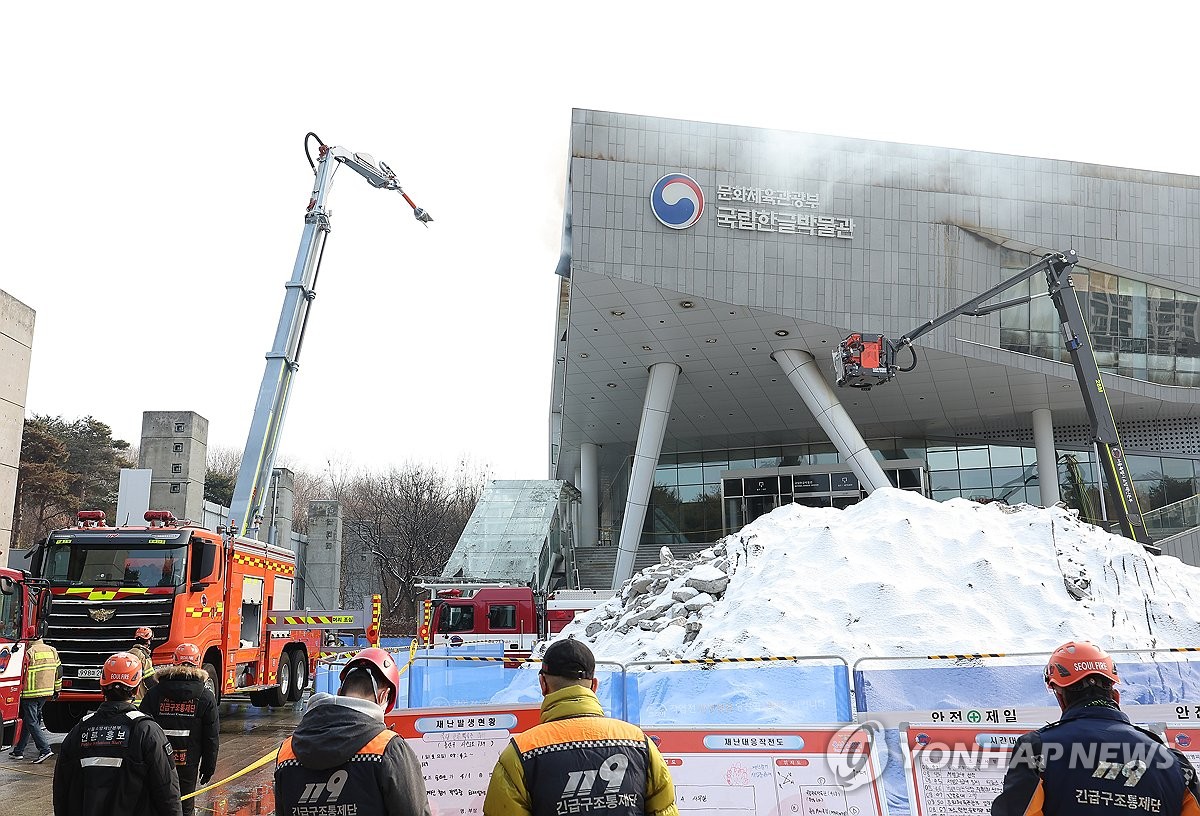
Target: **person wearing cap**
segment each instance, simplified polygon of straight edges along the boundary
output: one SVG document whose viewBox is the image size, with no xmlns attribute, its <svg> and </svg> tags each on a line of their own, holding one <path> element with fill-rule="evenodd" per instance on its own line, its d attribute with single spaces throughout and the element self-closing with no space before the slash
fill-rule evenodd
<svg viewBox="0 0 1200 816">
<path fill-rule="evenodd" d="M 605 716 L 596 693 L 595 660 L 591 650 L 581 641 L 569 638 L 551 642 L 542 659 L 538 682 L 543 696 L 539 725 L 514 736 L 503 750 L 492 774 L 484 802 L 484 816 L 551 816 L 555 814 L 600 812 L 607 816 L 678 816 L 673 784 L 665 761 L 654 744 L 638 726 Z"/>
<path fill-rule="evenodd" d="M 292 735 L 279 748 L 274 776 L 276 813 L 282 814 L 352 813 L 356 816 L 431 816 L 421 765 L 408 743 L 385 725 L 384 715 L 396 702 L 400 673 L 393 657 L 381 648 L 372 647 L 359 651 L 341 671 L 337 696 L 321 692 L 312 695 L 306 712 Z"/>
<path fill-rule="evenodd" d="M 1050 658 L 1042 676 L 1063 713 L 1059 720 L 1018 738 L 1011 755 L 1002 791 L 991 804 L 992 816 L 1061 816 L 1084 813 L 1094 816 L 1108 816 L 1151 813 L 1166 816 L 1200 816 L 1200 790 L 1193 767 L 1183 754 L 1165 745 L 1157 734 L 1132 724 L 1127 715 L 1120 710 L 1117 667 L 1111 655 L 1091 642 L 1074 641 L 1061 645 Z"/>
<path fill-rule="evenodd" d="M 158 722 L 170 740 L 174 751 L 174 760 L 179 779 L 182 797 L 186 797 L 210 781 L 215 769 L 219 748 L 219 722 L 218 705 L 214 694 L 205 685 L 210 677 L 200 668 L 201 656 L 199 648 L 193 643 L 182 643 L 173 652 L 173 664 L 157 670 L 159 683 L 147 691 L 139 707 Z M 196 800 L 192 797 L 183 799 L 184 816 L 193 814 Z"/>
<path fill-rule="evenodd" d="M 153 718 L 138 710 L 131 701 L 141 679 L 141 660 L 128 652 L 118 652 L 104 662 L 100 681 L 104 702 L 75 726 L 63 740 L 53 776 L 53 816 L 182 816 L 181 796 L 172 747 L 162 729 Z"/>
</svg>

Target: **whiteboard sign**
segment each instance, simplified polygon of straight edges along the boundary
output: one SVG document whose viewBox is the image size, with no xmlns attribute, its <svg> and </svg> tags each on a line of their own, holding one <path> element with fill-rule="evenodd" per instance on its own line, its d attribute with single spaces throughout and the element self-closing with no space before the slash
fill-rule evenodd
<svg viewBox="0 0 1200 816">
<path fill-rule="evenodd" d="M 540 705 L 517 704 L 480 706 L 469 708 L 433 708 L 400 710 L 387 714 L 387 724 L 408 742 L 420 763 L 432 812 L 436 816 L 481 816 L 486 792 L 493 769 L 501 752 L 513 735 L 536 725 L 540 718 Z"/>
<path fill-rule="evenodd" d="M 810 726 L 795 728 L 752 726 L 744 728 L 723 725 L 720 729 L 693 727 L 643 728 L 660 748 L 674 781 L 677 807 L 683 816 L 719 813 L 723 816 L 883 816 L 884 797 L 876 739 L 873 731 L 852 725 Z"/>
<path fill-rule="evenodd" d="M 988 816 L 992 801 L 1003 790 L 1003 781 L 1013 746 L 1019 737 L 1037 726 L 986 725 L 966 728 L 927 724 L 906 724 L 900 729 L 905 762 L 909 798 L 914 816 Z"/>
</svg>

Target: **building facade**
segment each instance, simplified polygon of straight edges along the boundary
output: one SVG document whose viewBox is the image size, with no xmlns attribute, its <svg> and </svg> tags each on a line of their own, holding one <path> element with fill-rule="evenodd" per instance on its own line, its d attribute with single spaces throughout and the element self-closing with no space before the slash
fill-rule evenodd
<svg viewBox="0 0 1200 816">
<path fill-rule="evenodd" d="M 5 292 L 0 291 L 0 565 L 7 565 L 9 549 L 13 534 L 16 492 L 35 319 L 35 311 Z"/>
<path fill-rule="evenodd" d="M 942 499 L 961 497 L 1047 505 L 1062 499 L 1096 521 L 1111 515 L 1111 499 L 1102 488 L 1088 417 L 1049 297 L 980 316 L 956 318 L 916 341 L 911 370 L 869 391 L 834 388 L 833 352 L 852 331 L 897 338 L 1012 277 L 1050 252 L 1078 252 L 1073 279 L 1143 511 L 1157 539 L 1196 525 L 1189 515 L 1200 481 L 1200 177 L 1078 163 L 583 110 L 573 111 L 550 426 L 550 476 L 574 482 L 582 493 L 581 546 L 612 551 L 618 577 L 665 546 L 702 547 L 783 502 L 842 507 L 886 482 Z M 1016 283 L 996 300 L 1046 294 L 1044 277 Z M 1173 554 L 1200 563 L 1194 544 L 1184 535 Z"/>
</svg>

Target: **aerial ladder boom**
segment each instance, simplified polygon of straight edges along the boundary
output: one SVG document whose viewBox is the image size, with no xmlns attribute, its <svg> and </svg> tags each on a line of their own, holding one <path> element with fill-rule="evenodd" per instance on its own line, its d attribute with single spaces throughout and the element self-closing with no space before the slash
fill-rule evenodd
<svg viewBox="0 0 1200 816">
<path fill-rule="evenodd" d="M 314 133 L 308 133 L 305 140 L 306 150 L 310 137 L 318 142 L 318 156 L 313 168 L 315 176 L 313 190 L 305 212 L 305 223 L 291 278 L 285 286 L 285 297 L 273 343 L 269 352 L 235 486 L 230 512 L 230 526 L 238 535 L 247 535 L 260 520 L 289 400 L 292 380 L 299 365 L 299 359 L 324 247 L 330 228 L 331 211 L 326 207 L 329 190 L 336 168 L 343 163 L 363 177 L 375 188 L 398 192 L 412 208 L 416 219 L 426 225 L 433 219 L 426 211 L 416 205 L 400 186 L 393 171 L 383 162 L 363 153 L 355 153 L 341 147 L 324 145 Z"/>
<path fill-rule="evenodd" d="M 1140 543 L 1153 555 L 1161 552 L 1147 531 L 1116 426 L 1071 277 L 1078 258 L 1075 249 L 1064 253 L 1051 253 L 1015 275 L 956 308 L 926 322 L 892 342 L 884 336 L 859 333 L 851 334 L 833 354 L 838 386 L 866 389 L 891 381 L 897 374 L 913 370 L 917 360 L 912 345 L 916 339 L 960 316 L 979 317 L 1014 306 L 1025 304 L 1038 297 L 1050 297 L 1058 314 L 1062 334 L 1071 358 L 1089 418 L 1093 440 L 1108 487 L 1114 499 L 1113 508 L 1124 535 Z M 1044 272 L 1048 294 L 1031 295 L 994 303 L 987 302 L 1017 284 Z M 913 357 L 907 368 L 897 365 L 897 353 L 905 347 Z"/>
</svg>

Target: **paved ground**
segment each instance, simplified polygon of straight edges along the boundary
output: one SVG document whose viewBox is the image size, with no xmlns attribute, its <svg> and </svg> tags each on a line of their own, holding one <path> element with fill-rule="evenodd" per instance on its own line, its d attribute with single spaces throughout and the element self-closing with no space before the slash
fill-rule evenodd
<svg viewBox="0 0 1200 816">
<path fill-rule="evenodd" d="M 299 721 L 302 703 L 278 709 L 261 709 L 237 701 L 221 703 L 221 746 L 215 779 L 220 780 L 248 765 L 277 748 Z M 7 749 L 0 757 L 0 798 L 5 816 L 43 816 L 52 813 L 52 779 L 56 757 L 38 765 L 10 760 Z M 197 813 L 221 816 L 268 816 L 274 813 L 274 794 L 272 786 L 273 764 L 269 764 L 220 788 L 197 797 Z M 55 750 L 65 735 L 55 734 L 52 739 Z M 30 743 L 25 755 L 37 754 Z"/>
</svg>

